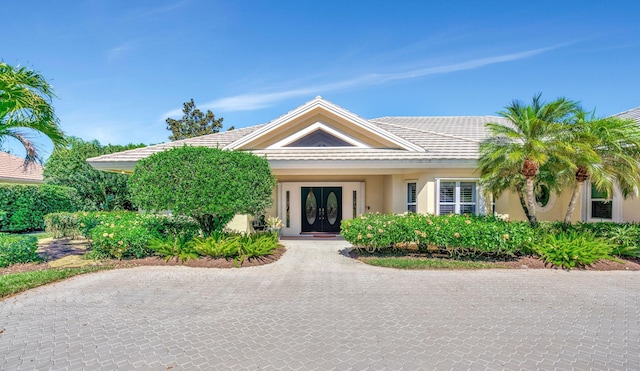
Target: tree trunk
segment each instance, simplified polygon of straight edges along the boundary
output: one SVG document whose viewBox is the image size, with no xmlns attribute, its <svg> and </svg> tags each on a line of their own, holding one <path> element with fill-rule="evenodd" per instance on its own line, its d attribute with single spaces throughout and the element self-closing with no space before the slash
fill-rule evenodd
<svg viewBox="0 0 640 371">
<path fill-rule="evenodd" d="M 530 215 L 529 210 L 527 206 L 524 194 L 521 190 L 518 190 L 517 192 L 521 206 L 528 220 L 530 220 Z"/>
<path fill-rule="evenodd" d="M 578 181 L 575 186 L 573 190 L 572 194 L 567 210 L 563 223 L 563 229 L 567 230 L 566 229 L 571 223 L 572 215 L 574 211 L 577 204 L 578 198 L 579 200 L 580 191 L 584 183 L 583 181 Z"/>
<path fill-rule="evenodd" d="M 526 199 L 527 203 L 527 206 L 529 210 L 529 221 L 532 227 L 537 227 L 537 220 L 535 206 L 534 183 L 533 177 L 526 177 L 526 189 L 527 195 Z"/>
</svg>

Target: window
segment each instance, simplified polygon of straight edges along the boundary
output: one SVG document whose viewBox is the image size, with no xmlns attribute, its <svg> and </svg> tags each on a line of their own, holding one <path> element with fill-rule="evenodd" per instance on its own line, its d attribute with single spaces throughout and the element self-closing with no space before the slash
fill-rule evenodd
<svg viewBox="0 0 640 371">
<path fill-rule="evenodd" d="M 438 210 L 437 214 L 444 215 L 452 213 L 459 214 L 477 214 L 478 198 L 477 186 L 476 182 L 462 181 L 439 181 L 439 187 Z"/>
<path fill-rule="evenodd" d="M 598 191 L 595 186 L 591 183 L 590 199 L 591 197 L 590 204 L 591 208 L 589 217 L 593 219 L 613 219 L 613 203 L 608 197 L 607 193 L 605 192 Z"/>
<path fill-rule="evenodd" d="M 417 212 L 417 183 L 415 182 L 408 182 L 407 185 L 407 208 L 406 210 L 410 212 Z"/>
</svg>

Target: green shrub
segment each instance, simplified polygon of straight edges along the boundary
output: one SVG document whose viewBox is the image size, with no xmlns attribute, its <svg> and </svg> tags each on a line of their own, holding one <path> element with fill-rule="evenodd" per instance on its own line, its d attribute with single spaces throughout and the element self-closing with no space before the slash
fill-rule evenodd
<svg viewBox="0 0 640 371">
<path fill-rule="evenodd" d="M 152 239 L 161 237 L 160 234 L 149 231 L 144 224 L 134 219 L 126 219 L 121 221 L 109 223 L 109 222 L 99 224 L 90 231 L 90 238 L 92 242 L 92 248 L 97 251 L 96 254 L 103 255 L 118 259 L 135 258 L 141 258 L 152 255 L 153 251 L 148 248 L 148 244 Z"/>
<path fill-rule="evenodd" d="M 58 212 L 60 213 L 55 213 L 47 214 L 44 218 L 46 232 L 51 233 L 53 238 L 61 238 L 66 237 L 71 238 L 75 238 L 81 235 L 81 232 L 79 228 L 80 224 L 78 220 L 78 213 Z"/>
<path fill-rule="evenodd" d="M 361 248 L 371 252 L 387 249 L 413 249 L 425 251 L 445 253 L 455 256 L 470 255 L 515 256 L 530 252 L 529 243 L 534 239 L 534 232 L 526 222 L 506 222 L 492 216 L 484 216 L 452 215 L 441 216 L 409 213 L 400 215 L 388 214 L 364 214 L 357 218 L 343 221 L 341 228 L 341 234 L 349 242 L 357 248 Z"/>
<path fill-rule="evenodd" d="M 37 248 L 37 238 L 33 236 L 21 235 L 12 235 L 4 233 L 0 233 L 0 267 L 6 267 L 13 264 L 20 263 L 24 263 L 40 261 L 41 259 L 36 252 Z"/>
<path fill-rule="evenodd" d="M 0 219 L 0 231 L 9 232 L 24 232 L 45 229 L 44 216 L 50 213 L 57 212 L 72 212 L 78 210 L 80 203 L 76 190 L 72 188 L 50 185 L 32 185 L 0 184 L 0 209 L 5 213 L 4 217 Z"/>
<path fill-rule="evenodd" d="M 570 269 L 575 267 L 588 265 L 600 259 L 605 259 L 609 258 L 612 251 L 612 243 L 602 238 L 596 237 L 594 233 L 590 232 L 579 232 L 575 231 L 564 232 L 553 234 L 546 234 L 539 243 L 535 244 L 534 248 L 537 254 L 547 262 L 559 267 Z"/>
</svg>

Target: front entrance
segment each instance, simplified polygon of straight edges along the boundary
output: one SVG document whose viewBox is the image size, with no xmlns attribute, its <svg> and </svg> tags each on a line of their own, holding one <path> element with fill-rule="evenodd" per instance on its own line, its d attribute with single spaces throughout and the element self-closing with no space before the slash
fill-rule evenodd
<svg viewBox="0 0 640 371">
<path fill-rule="evenodd" d="M 340 225 L 342 218 L 342 187 L 301 187 L 301 206 L 302 232 L 323 232 L 338 233 L 340 230 Z"/>
</svg>

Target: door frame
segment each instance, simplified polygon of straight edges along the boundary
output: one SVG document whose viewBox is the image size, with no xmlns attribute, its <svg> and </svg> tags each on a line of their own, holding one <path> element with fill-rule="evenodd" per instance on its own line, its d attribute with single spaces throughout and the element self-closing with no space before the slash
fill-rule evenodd
<svg viewBox="0 0 640 371">
<path fill-rule="evenodd" d="M 302 231 L 302 224 L 300 219 L 302 205 L 301 204 L 301 187 L 342 187 L 342 220 L 353 218 L 353 191 L 356 191 L 356 216 L 365 212 L 365 182 L 355 182 L 351 181 L 343 182 L 314 182 L 294 181 L 292 182 L 278 182 L 276 193 L 277 212 L 282 221 L 286 221 L 286 191 L 290 192 L 289 197 L 289 215 L 290 224 L 287 228 L 286 223 L 281 230 L 282 236 L 299 236 Z"/>
</svg>

